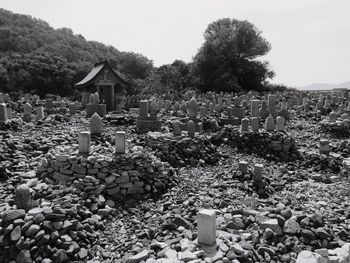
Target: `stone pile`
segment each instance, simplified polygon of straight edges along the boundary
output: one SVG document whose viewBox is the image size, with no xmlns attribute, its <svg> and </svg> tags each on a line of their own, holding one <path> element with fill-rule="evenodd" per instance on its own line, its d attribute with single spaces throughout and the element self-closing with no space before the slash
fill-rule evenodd
<svg viewBox="0 0 350 263">
<path fill-rule="evenodd" d="M 204 209 L 199 211 L 197 222 L 197 231 L 194 230 L 192 217 L 185 219 L 178 215 L 168 223 L 162 225 L 162 230 L 168 233 L 176 233 L 175 238 L 166 242 L 154 240 L 148 247 L 142 247 L 138 253 L 125 255 L 122 260 L 131 263 L 144 261 L 149 262 L 177 261 L 192 262 L 261 262 L 292 262 L 298 253 L 307 248 L 319 253 L 329 252 L 330 259 L 342 258 L 348 260 L 350 243 L 345 243 L 347 231 L 343 229 L 333 233 L 326 225 L 321 213 L 316 212 L 305 215 L 288 207 L 279 202 L 278 206 L 267 211 L 262 211 L 248 208 L 224 210 L 226 211 Z M 301 262 L 328 262 L 326 261 L 298 261 Z M 219 212 L 216 216 L 214 211 Z"/>
<path fill-rule="evenodd" d="M 277 158 L 281 160 L 287 160 L 296 159 L 299 157 L 298 155 L 296 143 L 292 136 L 284 132 L 272 131 L 268 132 L 262 131 L 258 133 L 249 131 L 242 133 L 239 128 L 235 127 L 225 127 L 224 129 L 213 136 L 211 140 L 216 145 L 225 144 L 244 152 L 249 153 L 253 153 L 257 154 L 266 158 Z"/>
<path fill-rule="evenodd" d="M 216 164 L 221 159 L 222 155 L 214 145 L 207 139 L 205 137 L 185 138 L 180 139 L 180 140 L 169 137 L 163 136 L 156 136 L 156 133 L 151 135 L 147 135 L 141 138 L 139 143 L 145 147 L 150 147 L 161 160 L 170 163 L 174 167 L 178 167 L 190 165 L 192 166 L 203 165 L 212 165 Z"/>
<path fill-rule="evenodd" d="M 350 136 L 350 121 L 348 120 L 343 120 L 341 121 L 334 122 L 322 121 L 319 124 L 319 125 L 321 132 L 327 133 L 332 135 L 337 138 L 349 138 Z"/>
<path fill-rule="evenodd" d="M 335 249 L 328 249 L 328 250 L 324 248 L 315 250 L 315 252 L 311 252 L 306 250 L 301 252 L 298 256 L 296 263 L 314 263 L 325 262 L 323 263 L 333 262 L 346 263 L 350 261 L 350 243 L 346 243 L 341 247 L 339 247 Z"/>
<path fill-rule="evenodd" d="M 38 176 L 43 179 L 46 183 L 51 184 L 72 185 L 81 191 L 90 195 L 96 195 L 103 194 L 107 199 L 118 200 L 124 199 L 127 195 L 129 198 L 140 199 L 146 196 L 157 196 L 171 184 L 171 177 L 172 173 L 167 164 L 160 161 L 154 156 L 141 147 L 132 147 L 125 155 L 107 156 L 91 153 L 87 156 L 83 156 L 75 153 L 62 154 L 62 149 L 56 152 L 55 149 L 49 151 L 38 170 Z"/>
<path fill-rule="evenodd" d="M 303 158 L 302 165 L 306 168 L 310 168 L 315 172 L 334 173 L 338 174 L 338 173 L 342 171 L 343 167 L 343 159 L 344 159 L 341 155 L 333 153 L 331 153 L 328 155 L 321 154 L 317 153 L 310 153 L 306 151 L 306 152 L 302 153 Z"/>
<path fill-rule="evenodd" d="M 39 202 L 36 199 L 36 206 L 29 210 L 21 209 L 15 206 L 1 206 L 0 211 L 0 262 L 37 262 L 59 262 L 61 263 L 74 261 L 85 260 L 88 258 L 88 252 L 91 244 L 98 236 L 96 231 L 103 228 L 102 217 L 110 214 L 114 210 L 107 206 L 102 209 L 95 209 L 100 214 L 94 214 L 85 206 L 81 202 L 79 197 L 73 193 L 72 189 L 58 190 L 58 188 L 53 189 L 41 181 L 35 186 L 31 183 L 32 190 L 37 193 L 42 192 L 46 190 L 53 195 L 55 200 Z M 96 206 L 104 207 L 104 203 L 98 202 Z M 58 197 L 58 192 L 64 195 Z M 49 193 L 45 193 L 46 199 Z"/>
</svg>

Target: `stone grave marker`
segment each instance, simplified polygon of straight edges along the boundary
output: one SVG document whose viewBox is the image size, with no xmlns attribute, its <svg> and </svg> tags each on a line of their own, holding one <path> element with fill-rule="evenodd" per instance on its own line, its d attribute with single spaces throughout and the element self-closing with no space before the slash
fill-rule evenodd
<svg viewBox="0 0 350 263">
<path fill-rule="evenodd" d="M 265 123 L 265 130 L 268 131 L 274 131 L 275 129 L 275 122 L 273 117 L 271 114 L 266 118 Z"/>
<path fill-rule="evenodd" d="M 3 122 L 7 120 L 8 119 L 8 115 L 7 108 L 5 103 L 0 103 L 0 121 Z"/>
<path fill-rule="evenodd" d="M 84 154 L 86 154 L 90 152 L 91 136 L 90 132 L 86 131 L 84 131 L 79 133 L 79 153 Z"/>
<path fill-rule="evenodd" d="M 210 246 L 214 245 L 216 242 L 216 214 L 214 210 L 204 209 L 200 211 L 199 211 L 197 215 L 198 237 L 198 243 L 203 245 Z"/>
<path fill-rule="evenodd" d="M 102 132 L 102 119 L 96 112 L 91 116 L 90 121 L 90 132 L 92 135 L 97 134 L 101 134 Z"/>
<path fill-rule="evenodd" d="M 123 131 L 117 131 L 115 137 L 115 153 L 118 154 L 124 154 L 126 151 L 126 133 Z"/>
<path fill-rule="evenodd" d="M 279 115 L 276 119 L 276 130 L 279 131 L 284 131 L 285 129 L 285 121 L 284 117 L 280 116 Z"/>
</svg>

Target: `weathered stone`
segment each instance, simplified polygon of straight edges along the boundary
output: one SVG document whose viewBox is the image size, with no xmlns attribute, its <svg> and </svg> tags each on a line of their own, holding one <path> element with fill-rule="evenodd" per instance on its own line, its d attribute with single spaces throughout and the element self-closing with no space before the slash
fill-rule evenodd
<svg viewBox="0 0 350 263">
<path fill-rule="evenodd" d="M 274 131 L 275 127 L 275 124 L 273 116 L 271 114 L 266 118 L 265 125 L 265 130 L 268 131 Z"/>
<path fill-rule="evenodd" d="M 79 133 L 79 153 L 85 154 L 90 152 L 90 144 L 91 136 L 90 132 L 84 131 Z"/>
<path fill-rule="evenodd" d="M 211 246 L 212 245 L 216 242 L 216 214 L 214 210 L 202 209 L 204 210 L 199 211 L 197 215 L 198 235 L 198 243 L 205 245 Z"/>
<path fill-rule="evenodd" d="M 90 121 L 90 132 L 92 135 L 97 134 L 101 134 L 102 132 L 102 120 L 100 116 L 96 112 L 91 116 Z"/>
<path fill-rule="evenodd" d="M 284 233 L 291 234 L 299 234 L 300 232 L 300 226 L 296 219 L 292 217 L 286 221 L 285 222 L 283 228 Z"/>
<path fill-rule="evenodd" d="M 188 136 L 192 138 L 195 136 L 195 125 L 193 121 L 191 120 L 189 120 L 187 124 L 187 126 Z"/>
<path fill-rule="evenodd" d="M 173 123 L 173 130 L 174 136 L 181 136 L 181 124 L 179 120 L 175 120 Z"/>
<path fill-rule="evenodd" d="M 126 151 L 126 135 L 124 131 L 117 131 L 115 137 L 115 152 L 119 154 L 124 154 Z"/>
<path fill-rule="evenodd" d="M 22 184 L 16 188 L 14 197 L 15 201 L 15 203 L 18 209 L 25 209 L 23 210 L 28 211 L 31 209 L 32 205 L 32 201 L 29 188 L 26 184 Z"/>
<path fill-rule="evenodd" d="M 8 119 L 7 108 L 5 103 L 0 103 L 0 122 L 6 121 Z"/>
</svg>

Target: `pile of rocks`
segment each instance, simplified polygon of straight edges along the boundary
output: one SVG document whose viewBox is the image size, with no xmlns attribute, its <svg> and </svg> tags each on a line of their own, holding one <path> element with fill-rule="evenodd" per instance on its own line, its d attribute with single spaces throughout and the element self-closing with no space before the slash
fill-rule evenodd
<svg viewBox="0 0 350 263">
<path fill-rule="evenodd" d="M 231 127 L 226 127 L 221 131 L 212 136 L 211 141 L 216 145 L 226 144 L 234 148 L 237 147 L 239 151 L 242 151 L 250 154 L 254 153 L 268 159 L 291 160 L 299 158 L 296 143 L 293 137 L 285 132 L 276 131 L 270 132 L 260 131 L 262 132 L 253 132 L 249 131 L 242 133 L 238 127 L 229 126 Z"/>
<path fill-rule="evenodd" d="M 218 215 L 212 224 L 206 224 L 209 238 L 212 227 L 216 228 L 216 240 L 213 233 L 214 244 L 209 246 L 199 243 L 199 221 L 195 220 L 195 214 L 187 218 L 176 216 L 161 226 L 165 236 L 171 236 L 171 232 L 175 234 L 175 238 L 168 240 L 164 240 L 160 237 L 152 242 L 148 248 L 139 248 L 135 254 L 126 254 L 122 260 L 132 263 L 144 261 L 155 263 L 159 260 L 180 260 L 186 262 L 197 260 L 202 260 L 206 262 L 216 262 L 221 260 L 225 262 L 290 262 L 304 249 L 323 251 L 327 249 L 337 251 L 348 239 L 348 231 L 344 229 L 340 230 L 329 229 L 325 224 L 325 220 L 320 213 L 312 213 L 308 215 L 293 210 L 279 202 L 276 207 L 266 211 L 262 211 L 246 208 L 234 208 L 223 211 L 217 210 Z"/>
<path fill-rule="evenodd" d="M 307 251 L 302 251 L 298 256 L 296 263 L 303 263 L 305 262 L 312 263 L 325 262 L 323 263 L 332 262 L 338 262 L 340 263 L 345 262 L 343 263 L 349 262 L 350 258 L 350 243 L 346 243 L 341 247 L 339 247 L 335 249 L 332 249 L 328 250 L 324 248 L 315 250 L 315 252 Z"/>
<path fill-rule="evenodd" d="M 334 173 L 338 173 L 342 170 L 343 166 L 343 160 L 342 156 L 338 154 L 332 153 L 329 155 L 314 153 L 306 153 L 302 155 L 304 159 L 301 164 L 306 168 L 311 168 L 315 172 Z"/>
<path fill-rule="evenodd" d="M 84 206 L 81 205 L 78 196 L 72 194 L 72 189 L 59 200 L 49 201 L 43 201 L 40 205 L 29 210 L 19 209 L 14 206 L 1 206 L 0 211 L 0 262 L 9 262 L 12 260 L 19 262 L 67 262 L 87 259 L 90 245 L 98 236 L 95 231 L 99 229 L 103 229 L 103 225 L 101 221 L 102 215 L 94 214 Z M 53 193 L 58 192 L 55 189 Z M 113 209 L 109 208 L 109 212 Z"/>
<path fill-rule="evenodd" d="M 20 130 L 21 126 L 23 122 L 22 119 L 18 118 L 14 118 L 3 122 L 1 120 L 0 123 L 0 131 L 10 131 L 8 130 L 16 131 Z"/>
<path fill-rule="evenodd" d="M 50 150 L 37 170 L 38 176 L 43 179 L 46 183 L 51 184 L 73 185 L 78 189 L 88 195 L 97 195 L 101 194 L 111 200 L 118 200 L 125 199 L 125 195 L 131 198 L 139 199 L 149 196 L 157 196 L 171 184 L 171 177 L 173 173 L 168 164 L 160 161 L 159 159 L 141 147 L 130 147 L 128 152 L 124 155 L 117 155 L 113 157 L 92 153 L 87 156 L 64 150 L 60 147 Z M 61 153 L 66 151 L 66 154 Z"/>
<path fill-rule="evenodd" d="M 330 144 L 330 148 L 331 152 L 335 152 L 339 154 L 343 157 L 346 158 L 350 157 L 350 142 L 347 140 L 342 140 L 340 141 L 332 142 L 332 144 Z"/>
<path fill-rule="evenodd" d="M 320 129 L 322 132 L 331 134 L 335 137 L 338 138 L 346 138 L 350 137 L 350 121 L 346 120 L 342 120 L 344 121 L 331 122 L 323 121 L 319 123 Z"/>
<path fill-rule="evenodd" d="M 174 167 L 178 167 L 190 165 L 192 166 L 203 165 L 212 165 L 217 164 L 221 157 L 223 157 L 221 153 L 218 151 L 217 147 L 210 142 L 207 138 L 203 136 L 199 136 L 192 138 L 187 137 L 178 139 L 179 138 L 173 138 L 170 136 L 156 136 L 156 133 L 150 133 L 140 138 L 139 144 L 145 146 L 150 147 L 155 153 L 162 161 L 170 163 Z"/>
<path fill-rule="evenodd" d="M 135 125 L 135 118 L 131 115 L 115 115 L 111 114 L 106 116 L 106 120 L 111 124 L 116 126 L 125 125 Z"/>
</svg>

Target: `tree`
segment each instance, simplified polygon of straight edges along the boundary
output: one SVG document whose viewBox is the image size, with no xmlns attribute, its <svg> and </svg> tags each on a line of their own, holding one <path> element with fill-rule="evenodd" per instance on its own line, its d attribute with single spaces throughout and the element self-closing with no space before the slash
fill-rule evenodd
<svg viewBox="0 0 350 263">
<path fill-rule="evenodd" d="M 210 90 L 221 91 L 235 91 L 255 89 L 256 90 L 262 89 L 267 79 L 273 77 L 274 73 L 270 70 L 267 62 L 261 62 L 256 60 L 257 57 L 267 54 L 271 47 L 270 43 L 261 36 L 261 32 L 251 23 L 247 21 L 240 21 L 235 19 L 223 18 L 209 24 L 204 34 L 205 41 L 194 58 L 193 65 L 193 72 L 199 79 L 199 88 L 204 91 Z"/>
<path fill-rule="evenodd" d="M 145 79 L 150 73 L 153 67 L 153 61 L 144 56 L 143 55 L 132 52 L 122 52 L 120 55 L 120 65 L 121 71 L 125 73 L 128 76 L 134 79 Z"/>
</svg>

